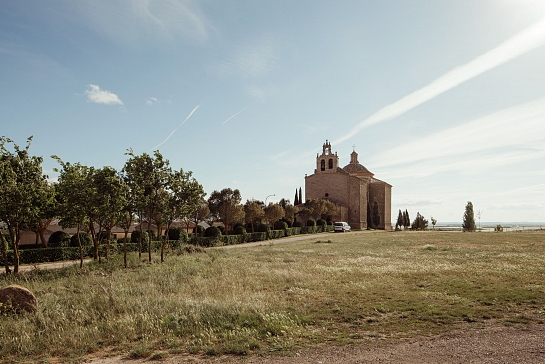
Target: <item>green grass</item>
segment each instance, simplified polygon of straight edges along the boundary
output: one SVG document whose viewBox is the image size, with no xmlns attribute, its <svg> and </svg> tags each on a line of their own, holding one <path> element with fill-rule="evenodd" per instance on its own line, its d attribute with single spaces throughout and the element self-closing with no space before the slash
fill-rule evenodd
<svg viewBox="0 0 545 364">
<path fill-rule="evenodd" d="M 139 262 L 136 255 L 130 255 L 130 269 L 122 268 L 122 257 L 113 257 L 105 264 L 92 263 L 81 272 L 75 267 L 54 271 L 36 271 L 17 277 L 3 276 L 1 286 L 17 282 L 36 293 L 39 304 L 38 313 L 3 317 L 0 321 L 0 357 L 3 362 L 48 362 L 54 357 L 66 362 L 82 361 L 87 355 L 100 351 L 102 355 L 122 354 L 132 358 L 153 358 L 157 360 L 181 353 L 209 355 L 287 352 L 299 347 L 327 341 L 340 345 L 356 341 L 424 335 L 478 325 L 490 319 L 505 325 L 541 323 L 545 320 L 545 234 L 541 232 L 506 233 L 398 232 L 353 232 L 348 234 L 331 235 L 321 241 L 311 236 L 305 241 L 225 250 L 221 249 L 186 255 L 170 252 L 164 264 Z"/>
</svg>

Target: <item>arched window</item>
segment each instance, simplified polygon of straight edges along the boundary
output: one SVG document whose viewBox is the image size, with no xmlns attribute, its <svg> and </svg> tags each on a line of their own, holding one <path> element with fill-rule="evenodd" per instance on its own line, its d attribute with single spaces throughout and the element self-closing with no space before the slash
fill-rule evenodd
<svg viewBox="0 0 545 364">
<path fill-rule="evenodd" d="M 322 159 L 321 162 L 321 171 L 325 171 L 325 160 Z"/>
<path fill-rule="evenodd" d="M 333 167 L 333 160 L 331 159 L 329 159 L 328 164 L 329 169 L 332 169 Z"/>
</svg>

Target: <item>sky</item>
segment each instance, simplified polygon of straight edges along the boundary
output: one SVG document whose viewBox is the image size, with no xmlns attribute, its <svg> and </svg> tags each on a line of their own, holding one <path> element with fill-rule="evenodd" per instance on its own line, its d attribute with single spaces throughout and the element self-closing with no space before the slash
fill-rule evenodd
<svg viewBox="0 0 545 364">
<path fill-rule="evenodd" d="M 120 170 L 128 159 L 126 153 L 130 147 L 136 155 L 159 150 L 175 169 L 190 170 L 208 194 L 224 188 L 239 189 L 244 198 L 272 202 L 285 198 L 293 201 L 296 189 L 304 186 L 305 175 L 314 173 L 316 156 L 327 139 L 344 167 L 355 148 L 360 162 L 380 179 L 392 185 L 392 219 L 395 223 L 399 208 L 441 222 L 461 222 L 467 201 L 471 201 L 482 222 L 545 222 L 545 0 L 362 0 L 188 1 L 30 0 L 26 1 L 0 1 L 0 133 L 23 147 L 32 134 L 31 154 L 44 157 L 43 169 L 55 181 L 57 162 L 49 157 L 57 154 L 63 161 L 97 167 L 111 166 Z"/>
</svg>

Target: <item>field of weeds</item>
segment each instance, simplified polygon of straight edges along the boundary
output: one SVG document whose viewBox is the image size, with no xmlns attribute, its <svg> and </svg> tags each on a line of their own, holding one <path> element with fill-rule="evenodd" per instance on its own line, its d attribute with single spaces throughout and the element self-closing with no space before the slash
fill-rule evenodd
<svg viewBox="0 0 545 364">
<path fill-rule="evenodd" d="M 122 257 L 111 257 L 107 264 L 90 263 L 82 272 L 75 267 L 52 271 L 33 271 L 17 277 L 1 276 L 1 286 L 16 283 L 29 288 L 39 299 L 38 313 L 15 316 L 5 312 L 0 321 L 0 359 L 5 362 L 80 362 L 88 355 L 99 352 L 103 355 L 123 354 L 128 357 L 161 359 L 175 354 L 188 353 L 206 355 L 264 353 L 275 351 L 289 352 L 295 348 L 328 341 L 336 345 L 379 338 L 391 339 L 430 334 L 479 325 L 489 320 L 505 325 L 545 322 L 545 232 L 495 233 L 421 232 L 364 232 L 310 235 L 308 240 L 230 249 L 218 249 L 190 253 L 170 252 L 165 263 L 142 264 L 136 255 L 131 256 L 130 268 L 123 269 Z"/>
</svg>

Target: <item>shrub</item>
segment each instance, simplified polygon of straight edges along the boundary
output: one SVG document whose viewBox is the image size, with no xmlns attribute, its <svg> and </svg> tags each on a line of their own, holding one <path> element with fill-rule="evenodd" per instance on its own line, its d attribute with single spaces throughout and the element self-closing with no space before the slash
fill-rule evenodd
<svg viewBox="0 0 545 364">
<path fill-rule="evenodd" d="M 48 243 L 48 247 L 66 247 L 70 246 L 70 235 L 67 233 L 63 231 L 55 231 L 49 238 Z"/>
<path fill-rule="evenodd" d="M 147 232 L 149 236 L 152 241 L 157 240 L 157 232 L 154 230 L 146 230 L 146 232 Z"/>
<path fill-rule="evenodd" d="M 268 224 L 262 224 L 264 223 L 257 225 L 257 232 L 264 232 L 266 233 L 270 231 L 270 228 Z"/>
<path fill-rule="evenodd" d="M 224 226 L 220 225 L 218 225 L 217 228 L 222 233 L 220 234 L 226 235 L 226 231 Z"/>
<path fill-rule="evenodd" d="M 194 228 L 193 229 L 193 233 L 197 235 L 198 236 L 202 236 L 204 234 L 205 230 L 204 226 L 198 225 Z"/>
<path fill-rule="evenodd" d="M 277 221 L 274 226 L 275 230 L 284 230 L 288 228 L 288 224 L 284 221 Z"/>
<path fill-rule="evenodd" d="M 212 226 L 210 226 L 205 230 L 204 235 L 205 237 L 214 238 L 218 238 L 222 236 L 222 232 L 221 231 L 218 227 Z"/>
<path fill-rule="evenodd" d="M 139 238 L 142 233 L 142 244 L 147 244 L 149 239 L 149 236 L 147 232 L 141 232 L 141 230 L 136 230 L 132 232 L 131 237 L 130 239 L 132 243 L 134 243 L 138 244 Z"/>
<path fill-rule="evenodd" d="M 79 234 L 82 247 L 83 246 L 89 246 L 93 245 L 92 238 L 92 236 L 88 233 L 84 232 L 80 232 Z M 74 234 L 70 239 L 70 246 L 73 247 L 79 247 L 78 242 L 78 234 Z"/>
<path fill-rule="evenodd" d="M 298 221 L 295 221 L 292 226 L 292 227 L 296 228 L 300 228 L 304 226 L 303 225 L 302 222 Z"/>
<path fill-rule="evenodd" d="M 234 224 L 233 227 L 233 231 L 235 231 L 237 227 L 240 227 L 238 226 L 244 227 L 244 224 L 240 222 L 238 222 Z"/>
<path fill-rule="evenodd" d="M 499 232 L 503 232 L 503 228 L 502 225 L 498 224 L 494 229 L 494 231 Z"/>
<path fill-rule="evenodd" d="M 316 221 L 312 219 L 308 219 L 310 220 L 307 220 L 307 222 L 306 226 L 312 226 L 312 227 L 316 226 Z"/>
<path fill-rule="evenodd" d="M 239 235 L 244 235 L 246 233 L 246 229 L 241 225 L 237 225 L 239 226 L 236 226 L 234 230 L 234 234 Z"/>
<path fill-rule="evenodd" d="M 327 223 L 324 219 L 320 219 L 316 221 L 316 223 L 318 226 L 322 226 L 327 225 Z"/>
<path fill-rule="evenodd" d="M 185 230 L 179 227 L 172 227 L 165 231 L 165 235 L 169 236 L 168 237 L 167 240 L 179 240 L 183 230 L 184 232 Z"/>
</svg>

